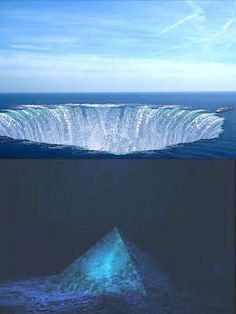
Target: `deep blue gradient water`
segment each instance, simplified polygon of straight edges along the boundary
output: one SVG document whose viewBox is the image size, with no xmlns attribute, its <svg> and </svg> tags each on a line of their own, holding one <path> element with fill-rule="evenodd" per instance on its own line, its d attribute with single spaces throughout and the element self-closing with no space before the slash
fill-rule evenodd
<svg viewBox="0 0 236 314">
<path fill-rule="evenodd" d="M 236 158 L 236 92 L 178 93 L 171 93 L 28 93 L 0 94 L 0 157 L 5 158 L 158 158 Z M 233 110 L 216 114 L 216 109 L 223 106 L 232 106 Z"/>
</svg>

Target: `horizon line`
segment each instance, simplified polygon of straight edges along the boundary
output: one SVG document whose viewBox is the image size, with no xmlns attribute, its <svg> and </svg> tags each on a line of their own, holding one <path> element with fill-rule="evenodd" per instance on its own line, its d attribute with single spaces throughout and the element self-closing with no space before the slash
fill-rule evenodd
<svg viewBox="0 0 236 314">
<path fill-rule="evenodd" d="M 235 93 L 236 91 L 236 90 L 226 90 L 218 91 L 220 90 L 198 91 L 173 91 L 169 90 L 171 91 L 121 91 L 104 91 L 98 92 L 94 91 L 86 92 L 78 91 L 80 92 L 72 91 L 68 92 L 68 91 L 63 92 L 59 91 L 58 92 L 52 91 L 54 92 L 46 91 L 31 91 L 33 92 L 27 91 L 15 91 L 1 92 L 0 90 L 0 94 L 46 94 L 92 94 L 100 94 L 105 93 L 109 94 L 120 93 L 126 94 L 125 93 L 170 93 L 226 93 Z"/>
</svg>

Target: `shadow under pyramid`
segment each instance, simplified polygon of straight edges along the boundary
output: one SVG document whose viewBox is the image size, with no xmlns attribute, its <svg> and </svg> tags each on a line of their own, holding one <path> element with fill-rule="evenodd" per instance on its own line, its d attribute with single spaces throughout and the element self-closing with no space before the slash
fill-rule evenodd
<svg viewBox="0 0 236 314">
<path fill-rule="evenodd" d="M 160 295 L 167 293 L 171 290 L 171 284 L 166 274 L 161 271 L 159 267 L 152 259 L 125 237 L 123 233 L 117 228 L 115 228 L 106 235 L 74 262 L 70 265 L 61 273 L 54 277 L 51 282 L 48 290 L 54 292 L 78 292 L 83 294 L 100 295 L 100 294 L 113 293 L 120 294 L 130 292 L 136 292 L 145 295 L 153 294 Z"/>
</svg>

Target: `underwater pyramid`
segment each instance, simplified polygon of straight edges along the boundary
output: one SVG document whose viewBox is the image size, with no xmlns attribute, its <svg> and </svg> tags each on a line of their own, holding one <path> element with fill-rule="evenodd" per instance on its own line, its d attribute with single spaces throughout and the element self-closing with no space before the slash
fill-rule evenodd
<svg viewBox="0 0 236 314">
<path fill-rule="evenodd" d="M 116 228 L 106 235 L 91 248 L 62 272 L 53 278 L 49 288 L 50 291 L 65 292 L 77 292 L 96 295 L 107 293 L 114 293 L 137 292 L 146 295 L 151 293 L 162 294 L 170 290 L 170 283 L 167 277 L 151 259 L 141 250 L 130 241 Z"/>
</svg>

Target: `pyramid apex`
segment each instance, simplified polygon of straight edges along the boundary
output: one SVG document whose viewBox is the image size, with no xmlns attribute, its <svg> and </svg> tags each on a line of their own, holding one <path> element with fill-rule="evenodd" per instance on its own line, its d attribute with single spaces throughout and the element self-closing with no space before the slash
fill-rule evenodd
<svg viewBox="0 0 236 314">
<path fill-rule="evenodd" d="M 117 227 L 114 227 L 107 235 L 107 236 L 112 235 L 113 235 L 119 238 L 123 242 L 125 238 L 125 236 L 121 230 Z"/>
<path fill-rule="evenodd" d="M 120 231 L 118 227 L 114 227 L 111 231 L 112 232 L 116 232 L 120 233 Z"/>
<path fill-rule="evenodd" d="M 118 227 L 114 227 L 108 234 L 116 234 L 120 236 L 121 236 L 122 232 L 121 231 Z"/>
</svg>

